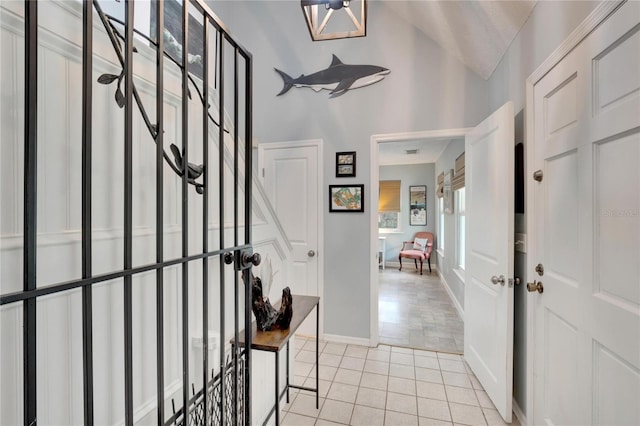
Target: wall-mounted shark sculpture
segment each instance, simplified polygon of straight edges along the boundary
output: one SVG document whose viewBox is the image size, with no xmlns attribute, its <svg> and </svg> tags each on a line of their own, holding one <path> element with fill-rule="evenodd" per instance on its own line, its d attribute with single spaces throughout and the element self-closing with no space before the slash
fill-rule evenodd
<svg viewBox="0 0 640 426">
<path fill-rule="evenodd" d="M 307 76 L 303 74 L 299 77 L 294 79 L 282 71 L 274 68 L 277 73 L 283 78 L 284 87 L 277 96 L 284 94 L 293 87 L 308 87 L 317 92 L 324 90 L 330 90 L 331 98 L 343 95 L 349 90 L 358 88 L 370 85 L 380 81 L 391 72 L 390 70 L 379 66 L 369 65 L 350 65 L 344 64 L 334 53 L 331 65 L 326 69 L 317 72 Z"/>
</svg>

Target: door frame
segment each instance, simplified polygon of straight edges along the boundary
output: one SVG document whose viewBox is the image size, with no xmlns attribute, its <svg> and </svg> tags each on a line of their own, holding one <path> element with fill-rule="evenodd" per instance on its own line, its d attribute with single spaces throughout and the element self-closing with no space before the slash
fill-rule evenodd
<svg viewBox="0 0 640 426">
<path fill-rule="evenodd" d="M 324 183 L 323 172 L 324 159 L 323 144 L 323 139 L 308 139 L 306 140 L 296 140 L 276 142 L 262 142 L 257 144 L 258 152 L 258 161 L 255 161 L 259 169 L 255 171 L 262 188 L 264 180 L 261 170 L 264 165 L 263 160 L 264 150 L 270 148 L 280 149 L 310 147 L 316 147 L 318 156 L 317 157 L 318 184 L 317 193 L 317 202 L 319 207 L 317 228 L 318 230 L 316 256 L 318 264 L 318 295 L 321 299 L 318 307 L 319 311 L 319 337 L 322 339 L 324 335 L 324 305 L 323 301 L 324 289 L 324 220 L 322 205 L 323 207 L 323 187 Z M 288 237 L 279 221 L 277 225 L 284 236 Z M 269 204 L 272 204 L 267 195 L 264 200 L 269 200 Z M 277 216 L 274 209 L 274 217 L 278 217 Z"/>
<path fill-rule="evenodd" d="M 378 197 L 373 196 L 379 192 L 379 143 L 398 142 L 409 140 L 422 139 L 426 141 L 463 138 L 472 128 L 453 128 L 449 129 L 381 134 L 372 135 L 370 139 L 370 190 L 369 203 L 370 235 L 370 274 L 371 278 L 370 297 L 370 347 L 376 347 L 379 342 L 379 312 L 378 307 L 379 287 L 377 254 L 378 234 L 377 220 L 378 210 Z"/>
<path fill-rule="evenodd" d="M 524 277 L 520 277 L 523 285 L 534 277 L 533 271 L 536 263 L 537 254 L 536 249 L 537 245 L 535 224 L 533 220 L 528 220 L 535 214 L 534 189 L 534 180 L 530 177 L 534 174 L 535 138 L 534 87 L 541 79 L 598 26 L 602 23 L 623 4 L 626 1 L 605 1 L 600 3 L 587 17 L 547 58 L 526 80 L 525 85 L 525 144 L 526 154 L 524 159 L 525 163 L 525 206 L 527 242 L 526 251 L 526 273 Z M 526 414 L 519 412 L 524 416 L 520 420 L 526 424 L 533 419 L 534 395 L 534 332 L 535 321 L 534 314 L 534 298 L 528 296 L 526 304 L 526 330 L 527 334 L 526 345 L 526 381 Z M 514 408 L 519 406 L 514 402 Z"/>
</svg>

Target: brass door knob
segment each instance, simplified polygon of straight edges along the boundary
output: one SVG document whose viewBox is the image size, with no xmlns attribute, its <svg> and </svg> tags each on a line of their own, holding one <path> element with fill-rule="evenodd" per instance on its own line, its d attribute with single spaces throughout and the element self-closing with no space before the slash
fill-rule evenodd
<svg viewBox="0 0 640 426">
<path fill-rule="evenodd" d="M 535 281 L 532 283 L 527 283 L 527 289 L 529 292 L 533 292 L 537 291 L 538 293 L 542 294 L 544 289 L 542 282 L 537 281 L 533 280 Z"/>
</svg>

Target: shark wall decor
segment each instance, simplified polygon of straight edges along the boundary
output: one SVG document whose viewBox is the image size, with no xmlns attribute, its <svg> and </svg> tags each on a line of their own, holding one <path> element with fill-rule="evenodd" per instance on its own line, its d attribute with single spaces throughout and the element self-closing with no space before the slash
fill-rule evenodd
<svg viewBox="0 0 640 426">
<path fill-rule="evenodd" d="M 351 65 L 345 64 L 333 53 L 331 65 L 325 69 L 306 76 L 303 74 L 297 78 L 293 78 L 284 72 L 274 68 L 275 70 L 283 79 L 284 87 L 277 96 L 282 95 L 287 92 L 293 87 L 307 87 L 312 89 L 317 92 L 324 90 L 330 90 L 331 98 L 343 95 L 350 90 L 370 85 L 380 81 L 391 72 L 388 68 L 372 65 Z"/>
</svg>

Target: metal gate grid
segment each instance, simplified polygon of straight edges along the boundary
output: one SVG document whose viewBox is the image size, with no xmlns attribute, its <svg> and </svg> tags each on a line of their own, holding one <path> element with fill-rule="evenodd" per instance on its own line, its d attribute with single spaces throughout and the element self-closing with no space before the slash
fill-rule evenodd
<svg viewBox="0 0 640 426">
<path fill-rule="evenodd" d="M 234 346 L 230 358 L 220 349 L 220 359 L 208 360 L 209 321 L 208 291 L 211 283 L 217 281 L 220 286 L 220 345 L 225 348 L 225 286 L 233 284 L 234 296 L 234 334 L 238 341 L 240 314 L 245 324 L 251 324 L 251 286 L 240 283 L 241 273 L 250 284 L 252 183 L 251 139 L 252 140 L 252 56 L 233 39 L 224 25 L 202 0 L 186 0 L 182 3 L 182 62 L 173 61 L 182 70 L 182 164 L 171 164 L 163 147 L 164 60 L 171 59 L 164 50 L 165 2 L 162 0 L 150 3 L 156 9 L 156 123 L 152 123 L 143 108 L 134 83 L 134 0 L 125 0 L 124 34 L 117 34 L 109 19 L 116 19 L 103 13 L 98 0 L 87 0 L 83 3 L 83 47 L 82 47 L 82 278 L 38 288 L 37 279 L 38 1 L 24 0 L 25 60 L 24 116 L 24 229 L 23 229 L 23 290 L 0 295 L 0 306 L 22 303 L 23 306 L 23 425 L 37 425 L 36 302 L 40 297 L 82 288 L 83 424 L 94 425 L 93 315 L 92 306 L 94 285 L 121 278 L 124 283 L 124 424 L 134 425 L 134 404 L 133 404 L 133 276 L 156 270 L 157 425 L 185 425 L 185 412 L 188 425 L 249 424 L 251 420 L 251 351 Z M 119 101 L 124 110 L 124 268 L 97 276 L 92 273 L 92 118 L 93 76 L 93 26 L 95 17 L 102 20 L 123 71 L 124 91 Z M 156 263 L 133 267 L 132 153 L 134 102 L 156 142 Z M 163 274 L 168 267 L 182 265 L 182 408 L 174 413 L 165 413 Z M 202 134 L 204 184 L 196 184 L 190 175 L 188 164 L 190 82 L 195 84 L 188 67 L 190 9 L 203 18 Z M 181 178 L 182 257 L 164 260 L 163 168 L 165 160 Z M 202 381 L 204 388 L 197 391 L 189 384 L 188 311 L 189 287 L 202 285 Z M 232 135 L 235 161 L 233 166 L 234 185 L 234 241 L 225 241 L 224 223 L 225 223 L 224 135 L 230 131 L 217 123 L 225 123 L 225 96 L 233 96 Z M 209 128 L 212 124 L 218 128 L 220 249 L 211 251 L 208 247 L 209 185 Z M 200 253 L 188 255 L 188 191 L 195 189 L 203 197 L 202 249 Z M 216 40 L 216 76 L 213 83 L 217 91 L 219 117 L 211 117 L 208 92 L 212 86 L 209 77 L 209 37 L 214 34 Z M 225 94 L 225 45 L 233 49 L 233 94 Z M 203 283 L 190 282 L 188 265 L 199 261 L 203 267 Z M 239 231 L 239 190 L 244 192 L 243 235 Z M 220 261 L 220 276 L 209 277 L 209 261 Z M 208 373 L 210 365 L 219 360 L 220 372 L 213 378 Z M 224 264 L 236 263 L 233 277 L 225 276 Z M 241 144 L 244 143 L 245 163 L 241 171 L 238 159 Z M 238 101 L 241 92 L 244 94 L 244 111 L 239 111 Z M 251 342 L 250 327 L 245 327 L 245 342 Z M 243 115 L 243 142 L 240 141 L 240 115 Z M 240 289 L 244 289 L 244 303 L 240 306 Z M 244 187 L 240 188 L 239 174 L 244 174 Z M 124 48 L 116 38 L 120 35 Z"/>
</svg>

